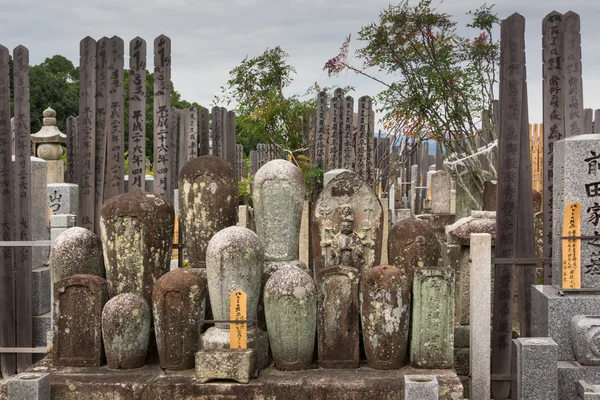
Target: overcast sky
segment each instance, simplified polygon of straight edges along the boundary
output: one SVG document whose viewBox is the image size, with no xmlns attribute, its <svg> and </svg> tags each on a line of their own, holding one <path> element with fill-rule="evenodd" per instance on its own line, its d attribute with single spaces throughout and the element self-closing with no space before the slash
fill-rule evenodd
<svg viewBox="0 0 600 400">
<path fill-rule="evenodd" d="M 227 80 L 229 71 L 247 55 L 251 57 L 259 55 L 268 47 L 280 46 L 290 54 L 289 62 L 298 70 L 289 93 L 304 93 L 307 88 L 317 82 L 322 86 L 355 86 L 354 97 L 377 94 L 383 87 L 351 73 L 330 79 L 322 68 L 325 62 L 337 54 L 340 45 L 348 34 L 355 35 L 362 26 L 377 20 L 380 11 L 388 6 L 390 0 L 213 0 L 209 1 L 185 0 L 103 0 L 92 3 L 84 0 L 0 0 L 0 43 L 11 49 L 21 44 L 29 48 L 31 65 L 37 64 L 58 53 L 79 64 L 79 41 L 88 35 L 96 39 L 105 36 L 119 35 L 125 42 L 127 68 L 128 64 L 128 42 L 136 36 L 142 36 L 148 43 L 150 66 L 153 39 L 161 33 L 172 39 L 172 81 L 185 100 L 209 106 Z M 564 13 L 571 10 L 580 14 L 583 62 L 584 102 L 586 108 L 600 108 L 599 72 L 600 66 L 600 0 L 498 0 L 494 9 L 500 18 L 505 18 L 517 11 L 526 18 L 526 47 L 530 122 L 541 122 L 541 22 L 545 15 L 554 10 Z M 450 14 L 463 26 L 468 20 L 466 12 L 483 4 L 481 0 L 447 0 L 439 5 L 439 10 Z M 459 33 L 475 37 L 478 33 L 464 27 Z"/>
</svg>

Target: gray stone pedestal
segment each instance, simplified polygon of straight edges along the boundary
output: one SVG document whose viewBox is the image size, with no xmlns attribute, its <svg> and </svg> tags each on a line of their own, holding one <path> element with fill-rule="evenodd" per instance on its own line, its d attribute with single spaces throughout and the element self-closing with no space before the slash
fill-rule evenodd
<svg viewBox="0 0 600 400">
<path fill-rule="evenodd" d="M 573 352 L 569 327 L 572 317 L 576 315 L 600 315 L 600 296 L 592 294 L 567 294 L 560 296 L 557 289 L 552 286 L 546 285 L 535 285 L 532 289 L 532 337 L 550 337 L 558 344 L 558 360 L 565 361 L 576 360 Z"/>
<path fill-rule="evenodd" d="M 249 349 L 255 349 L 255 359 L 256 367 L 261 370 L 267 367 L 269 363 L 268 356 L 268 351 L 269 347 L 268 340 L 268 334 L 255 326 L 249 326 L 247 332 L 247 345 Z M 209 350 L 212 349 L 229 349 L 230 343 L 230 330 L 228 329 L 220 328 L 215 326 L 210 328 L 201 336 L 200 343 L 201 349 Z"/>
<path fill-rule="evenodd" d="M 439 394 L 438 382 L 435 376 L 423 375 L 405 375 L 404 378 L 405 385 L 404 400 L 438 400 Z"/>
<path fill-rule="evenodd" d="M 10 379 L 8 383 L 8 400 L 50 400 L 50 375 L 46 373 L 22 373 Z"/>
<path fill-rule="evenodd" d="M 557 353 L 557 345 L 551 338 L 539 337 L 533 337 L 529 338 L 521 338 L 513 340 L 513 368 L 516 378 L 513 382 L 511 393 L 514 400 L 554 400 L 558 399 Z"/>
<path fill-rule="evenodd" d="M 198 382 L 203 383 L 216 379 L 227 379 L 234 380 L 240 383 L 248 383 L 254 374 L 255 368 L 255 353 L 254 349 L 202 349 L 196 353 L 195 364 L 195 375 Z"/>
</svg>

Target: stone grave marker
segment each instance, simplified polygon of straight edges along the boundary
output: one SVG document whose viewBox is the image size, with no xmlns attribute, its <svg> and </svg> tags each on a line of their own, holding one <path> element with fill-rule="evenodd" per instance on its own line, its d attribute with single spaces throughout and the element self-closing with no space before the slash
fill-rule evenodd
<svg viewBox="0 0 600 400">
<path fill-rule="evenodd" d="M 53 215 L 64 214 L 76 214 L 78 209 L 78 187 L 76 184 L 64 183 L 47 184 L 47 205 L 52 209 Z"/>
<path fill-rule="evenodd" d="M 312 237 L 316 279 L 319 296 L 318 323 L 318 342 L 319 364 L 326 368 L 357 368 L 359 360 L 359 278 L 361 273 L 370 269 L 379 262 L 381 255 L 383 212 L 380 202 L 374 192 L 358 175 L 351 172 L 343 172 L 333 178 L 320 195 L 314 207 Z"/>
<path fill-rule="evenodd" d="M 431 206 L 431 212 L 435 214 L 445 214 L 450 213 L 451 177 L 449 172 L 441 170 L 434 172 L 431 176 L 431 184 L 430 182 L 432 192 L 431 199 L 432 199 Z"/>
<path fill-rule="evenodd" d="M 419 368 L 449 368 L 453 367 L 454 345 L 454 280 L 452 268 L 425 267 L 415 269 L 413 295 L 413 313 L 411 339 L 411 350 L 410 359 L 413 366 Z"/>
<path fill-rule="evenodd" d="M 577 236 L 578 225 L 582 236 L 598 236 L 600 220 L 600 208 L 598 199 L 600 192 L 596 189 L 600 184 L 598 176 L 598 169 L 600 157 L 600 134 L 587 134 L 565 139 L 555 142 L 554 147 L 554 178 L 553 223 L 553 243 L 562 245 L 554 247 L 553 258 L 552 284 L 558 288 L 596 288 L 600 286 L 600 253 L 597 249 L 600 244 L 597 239 L 577 240 L 560 240 L 566 231 L 569 236 Z M 563 264 L 566 250 L 574 246 L 580 253 L 580 262 Z M 574 201 L 580 204 L 580 216 L 568 205 Z M 563 222 L 563 214 L 568 226 Z"/>
<path fill-rule="evenodd" d="M 411 286 L 408 278 L 400 269 L 387 265 L 380 265 L 363 273 L 361 277 L 360 292 L 362 332 L 368 367 L 378 369 L 398 369 L 403 365 L 407 351 L 410 320 L 411 296 Z"/>
<path fill-rule="evenodd" d="M 139 36 L 130 41 L 129 48 L 129 114 L 128 118 L 129 146 L 129 154 L 128 158 L 129 172 L 129 191 L 145 190 L 146 144 L 146 100 L 147 48 L 146 41 Z"/>
<path fill-rule="evenodd" d="M 151 319 L 151 312 L 145 300 L 140 295 L 131 293 L 122 293 L 108 300 L 102 311 L 102 335 L 106 353 L 107 364 L 109 369 L 130 369 L 142 367 L 145 363 L 148 347 Z"/>
<path fill-rule="evenodd" d="M 211 155 L 197 157 L 186 164 L 181 170 L 178 194 L 182 228 L 183 228 L 186 245 L 186 252 L 193 268 L 204 268 L 206 260 L 206 250 L 209 242 L 215 233 L 225 228 L 236 224 L 238 206 L 237 197 L 237 183 L 233 167 L 220 157 Z"/>
<path fill-rule="evenodd" d="M 154 285 L 152 298 L 155 332 L 160 360 L 160 364 L 170 370 L 186 370 L 194 367 L 194 357 L 198 347 L 201 326 L 200 321 L 205 315 L 206 277 L 183 268 L 178 268 L 163 275 Z"/>
<path fill-rule="evenodd" d="M 55 366 L 89 367 L 93 366 L 100 367 L 104 359 L 101 324 L 103 307 L 108 300 L 107 284 L 105 280 L 95 275 L 76 274 L 55 282 L 54 286 L 53 349 L 52 361 Z"/>
<path fill-rule="evenodd" d="M 440 245 L 433 231 L 427 222 L 413 217 L 402 219 L 393 225 L 388 237 L 388 246 L 389 260 L 390 264 L 397 268 L 406 276 L 411 287 L 415 268 L 430 266 L 437 266 L 441 255 Z"/>
<path fill-rule="evenodd" d="M 161 34 L 154 42 L 154 113 L 154 170 L 154 193 L 165 197 L 168 199 L 172 199 L 172 189 L 170 179 L 170 140 L 169 133 L 171 105 L 171 39 Z"/>
<path fill-rule="evenodd" d="M 228 111 L 224 108 L 224 123 L 226 128 L 226 132 L 224 140 L 225 150 L 224 155 L 226 160 L 233 165 L 235 165 L 236 145 L 236 115 L 234 111 Z"/>
<path fill-rule="evenodd" d="M 221 230 L 214 235 L 208 244 L 206 254 L 206 267 L 211 308 L 213 316 L 216 320 L 225 321 L 230 319 L 231 300 L 230 294 L 239 290 L 246 293 L 247 303 L 247 321 L 257 321 L 257 309 L 261 287 L 262 267 L 264 259 L 264 253 L 262 245 L 258 236 L 248 229 L 236 226 L 232 226 Z M 213 349 L 229 349 L 231 344 L 230 332 L 230 324 L 225 322 L 217 322 L 214 327 L 209 328 L 201 337 L 201 354 L 205 350 L 209 352 Z M 264 369 L 268 364 L 268 340 L 267 333 L 259 329 L 254 322 L 250 322 L 247 329 L 247 346 L 255 351 L 257 369 Z"/>
<path fill-rule="evenodd" d="M 291 264 L 281 266 L 281 267 L 271 275 L 265 286 L 264 295 L 265 316 L 269 335 L 269 340 L 276 368 L 283 370 L 299 370 L 311 368 L 314 351 L 317 315 L 317 290 L 312 277 L 305 271 Z"/>
<path fill-rule="evenodd" d="M 80 43 L 80 95 L 79 108 L 78 147 L 79 199 L 78 225 L 94 232 L 95 211 L 95 165 L 96 104 L 95 100 L 96 90 L 96 79 L 95 75 L 96 59 L 96 42 L 90 37 L 86 37 Z"/>
<path fill-rule="evenodd" d="M 152 289 L 154 284 L 159 278 L 170 270 L 170 263 L 174 225 L 174 212 L 172 204 L 162 196 L 142 191 L 137 191 L 115 196 L 104 203 L 101 213 L 101 233 L 108 291 L 111 298 L 122 293 L 135 293 L 141 295 L 147 304 L 152 304 Z"/>
<path fill-rule="evenodd" d="M 94 233 L 84 228 L 78 227 L 74 227 L 68 229 L 57 237 L 52 245 L 50 259 L 50 268 L 52 284 L 54 285 L 58 282 L 73 275 L 94 275 L 103 278 L 105 277 L 105 270 L 102 249 L 102 244 L 100 238 Z"/>
<path fill-rule="evenodd" d="M 222 157 L 223 145 L 223 129 L 224 131 L 222 116 L 221 107 L 212 107 L 211 122 L 212 154 L 213 156 Z"/>
</svg>

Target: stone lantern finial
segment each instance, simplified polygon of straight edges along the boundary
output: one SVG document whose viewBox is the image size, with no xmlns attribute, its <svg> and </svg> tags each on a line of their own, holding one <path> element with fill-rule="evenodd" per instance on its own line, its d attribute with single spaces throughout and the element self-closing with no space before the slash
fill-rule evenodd
<svg viewBox="0 0 600 400">
<path fill-rule="evenodd" d="M 64 166 L 62 161 L 60 160 L 63 154 L 63 149 L 60 143 L 66 143 L 66 135 L 58 130 L 56 123 L 56 111 L 49 107 L 43 111 L 43 125 L 40 131 L 31 135 L 31 140 L 33 144 L 37 145 L 37 149 L 36 153 L 38 157 L 48 162 L 48 183 L 64 183 Z"/>
</svg>

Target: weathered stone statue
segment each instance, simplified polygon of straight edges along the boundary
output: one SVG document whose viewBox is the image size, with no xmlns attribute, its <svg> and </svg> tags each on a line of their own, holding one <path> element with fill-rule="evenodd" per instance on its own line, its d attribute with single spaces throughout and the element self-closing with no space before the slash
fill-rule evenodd
<svg viewBox="0 0 600 400">
<path fill-rule="evenodd" d="M 52 246 L 50 254 L 50 265 L 51 277 L 53 284 L 65 278 L 78 274 L 87 274 L 94 275 L 104 278 L 105 272 L 101 240 L 96 234 L 87 229 L 79 227 L 72 227 L 60 234 L 55 240 Z"/>
<path fill-rule="evenodd" d="M 145 362 L 147 354 L 150 330 L 151 312 L 145 300 L 139 295 L 131 293 L 123 293 L 114 297 L 107 302 L 102 312 L 102 330 L 108 368 L 113 369 L 130 369 L 142 367 Z"/>
<path fill-rule="evenodd" d="M 298 260 L 299 254 L 299 239 L 303 205 L 305 194 L 305 183 L 301 172 L 299 168 L 287 160 L 277 159 L 269 162 L 262 166 L 255 175 L 253 183 L 253 201 L 256 226 L 256 231 L 265 249 L 265 259 L 263 271 L 261 295 L 258 306 L 259 328 L 266 330 L 266 326 L 262 294 L 266 283 L 272 274 L 283 266 L 293 265 L 307 271 L 306 265 Z"/>
<path fill-rule="evenodd" d="M 100 222 L 109 295 L 111 297 L 121 293 L 136 293 L 142 295 L 147 304 L 152 304 L 152 291 L 154 283 L 163 275 L 169 271 L 173 238 L 174 222 L 174 210 L 172 204 L 165 198 L 155 194 L 142 191 L 136 191 L 116 196 L 105 202 L 102 208 Z"/>
<path fill-rule="evenodd" d="M 206 265 L 210 302 L 214 319 L 219 320 L 230 320 L 230 294 L 235 291 L 240 290 L 247 294 L 247 320 L 256 320 L 264 257 L 263 247 L 257 235 L 250 230 L 242 227 L 232 226 L 216 233 L 207 245 Z M 216 323 L 214 327 L 209 328 L 201 337 L 201 350 L 220 349 L 228 349 L 230 345 L 230 338 L 229 323 Z M 259 369 L 265 368 L 268 363 L 268 336 L 253 323 L 248 323 L 247 338 L 248 347 L 256 350 L 256 364 Z"/>
<path fill-rule="evenodd" d="M 178 268 L 163 275 L 156 283 L 153 290 L 153 309 L 155 333 L 161 366 L 171 370 L 182 370 L 194 368 L 194 357 L 198 347 L 200 329 L 199 320 L 204 318 L 205 310 L 206 278 L 187 269 Z"/>
<path fill-rule="evenodd" d="M 70 276 L 59 281 L 54 284 L 53 352 L 52 359 L 54 365 L 79 367 L 92 366 L 101 366 L 104 359 L 101 324 L 103 307 L 108 299 L 107 285 L 104 279 L 94 275 L 82 275 Z"/>
<path fill-rule="evenodd" d="M 265 286 L 264 295 L 264 300 L 266 320 L 273 357 L 276 368 L 283 370 L 300 370 L 309 368 L 312 363 L 316 329 L 317 297 L 316 288 L 312 277 L 303 270 L 293 265 L 283 266 L 271 275 Z"/>
<path fill-rule="evenodd" d="M 388 265 L 381 265 L 364 272 L 361 278 L 360 292 L 362 331 L 368 366 L 377 369 L 397 369 L 403 366 L 407 351 L 410 320 L 411 300 L 411 286 L 406 275 L 396 268 Z"/>
<path fill-rule="evenodd" d="M 179 177 L 179 204 L 181 217 L 180 222 L 185 235 L 186 247 L 185 251 L 193 268 L 204 268 L 206 260 L 206 251 L 208 243 L 215 233 L 227 227 L 235 225 L 237 220 L 238 204 L 237 196 L 238 188 L 234 169 L 227 161 L 219 157 L 207 155 L 195 158 L 190 161 L 181 169 Z"/>
<path fill-rule="evenodd" d="M 330 181 L 317 200 L 313 220 L 312 240 L 315 257 L 315 268 L 319 298 L 318 319 L 318 342 L 319 364 L 326 368 L 357 368 L 359 363 L 359 282 L 361 273 L 370 269 L 379 261 L 381 250 L 381 227 L 383 219 L 382 208 L 374 192 L 365 182 L 352 172 L 342 172 Z"/>
</svg>

